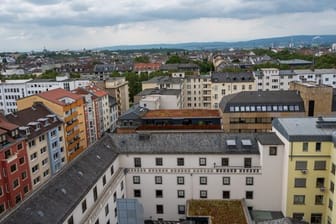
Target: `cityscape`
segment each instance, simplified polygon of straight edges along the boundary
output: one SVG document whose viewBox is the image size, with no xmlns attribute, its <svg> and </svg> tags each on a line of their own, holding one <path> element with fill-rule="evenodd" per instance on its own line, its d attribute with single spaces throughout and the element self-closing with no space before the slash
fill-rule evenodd
<svg viewBox="0 0 336 224">
<path fill-rule="evenodd" d="M 165 1 L 140 0 L 136 1 L 18 0 L 12 1 L 4 0 L 0 5 L 0 145 L 0 223 L 17 224 L 35 223 L 90 224 L 336 224 L 336 61 L 336 3 L 330 0 L 323 2 L 299 0 L 295 2 L 286 1 L 241 0 L 200 2 L 195 0 Z"/>
</svg>

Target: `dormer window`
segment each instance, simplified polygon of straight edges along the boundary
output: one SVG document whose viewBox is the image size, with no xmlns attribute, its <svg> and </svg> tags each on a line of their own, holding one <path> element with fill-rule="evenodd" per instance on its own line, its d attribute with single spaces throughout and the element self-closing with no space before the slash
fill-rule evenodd
<svg viewBox="0 0 336 224">
<path fill-rule="evenodd" d="M 0 138 L 1 143 L 7 142 L 6 141 L 6 135 L 4 134 L 5 135 L 1 135 Z"/>
<path fill-rule="evenodd" d="M 18 129 L 16 129 L 11 132 L 11 136 L 12 138 L 16 138 L 18 135 Z"/>
</svg>

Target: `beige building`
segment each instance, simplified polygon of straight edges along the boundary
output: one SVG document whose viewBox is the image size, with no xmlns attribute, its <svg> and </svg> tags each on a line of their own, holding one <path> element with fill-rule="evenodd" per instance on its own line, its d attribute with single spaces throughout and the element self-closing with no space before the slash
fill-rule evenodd
<svg viewBox="0 0 336 224">
<path fill-rule="evenodd" d="M 129 109 L 129 94 L 128 81 L 126 81 L 125 77 L 115 77 L 107 80 L 102 81 L 98 81 L 97 80 L 96 85 L 106 91 L 110 95 L 116 98 L 116 100 L 118 107 L 118 111 L 119 115 L 123 114 L 125 112 Z"/>
</svg>

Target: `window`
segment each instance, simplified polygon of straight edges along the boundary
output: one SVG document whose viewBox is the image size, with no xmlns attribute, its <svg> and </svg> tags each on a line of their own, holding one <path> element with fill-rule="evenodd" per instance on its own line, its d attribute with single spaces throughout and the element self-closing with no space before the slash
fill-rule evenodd
<svg viewBox="0 0 336 224">
<path fill-rule="evenodd" d="M 105 209 L 105 215 L 106 217 L 109 213 L 109 206 L 110 205 L 106 204 Z"/>
<path fill-rule="evenodd" d="M 133 184 L 140 184 L 140 176 L 133 176 Z"/>
<path fill-rule="evenodd" d="M 316 178 L 316 187 L 319 188 L 323 188 L 325 184 L 325 179 L 323 178 Z"/>
<path fill-rule="evenodd" d="M 334 176 L 335 175 L 336 167 L 336 166 L 333 162 L 331 168 L 331 172 Z"/>
<path fill-rule="evenodd" d="M 49 169 L 43 172 L 43 177 L 44 177 L 49 175 Z"/>
<path fill-rule="evenodd" d="M 302 221 L 304 218 L 304 213 L 293 213 L 293 219 L 297 221 Z"/>
<path fill-rule="evenodd" d="M 303 142 L 302 149 L 303 152 L 308 152 L 308 142 Z"/>
<path fill-rule="evenodd" d="M 134 167 L 141 167 L 141 158 L 139 157 L 135 157 L 134 160 Z"/>
<path fill-rule="evenodd" d="M 30 159 L 33 160 L 37 158 L 37 152 L 34 153 L 30 155 Z"/>
<path fill-rule="evenodd" d="M 47 148 L 45 147 L 44 147 L 40 149 L 40 153 L 42 154 L 46 152 Z"/>
<path fill-rule="evenodd" d="M 296 161 L 295 168 L 297 170 L 306 170 L 307 168 L 307 161 Z"/>
<path fill-rule="evenodd" d="M 294 199 L 293 203 L 296 204 L 304 204 L 305 202 L 305 195 L 294 195 Z"/>
<path fill-rule="evenodd" d="M 25 171 L 21 173 L 21 176 L 22 180 L 23 180 L 27 178 L 27 174 L 26 171 Z"/>
<path fill-rule="evenodd" d="M 178 214 L 185 214 L 185 205 L 178 205 Z"/>
<path fill-rule="evenodd" d="M 114 211 L 114 216 L 117 217 L 117 208 L 115 208 Z"/>
<path fill-rule="evenodd" d="M 106 184 L 106 176 L 104 175 L 102 179 L 103 185 L 104 187 Z"/>
<path fill-rule="evenodd" d="M 177 184 L 179 185 L 183 185 L 184 183 L 184 177 L 182 176 L 178 176 L 177 179 Z"/>
<path fill-rule="evenodd" d="M 315 205 L 322 205 L 323 203 L 323 195 L 315 195 Z"/>
<path fill-rule="evenodd" d="M 5 211 L 5 207 L 4 204 L 1 204 L 0 207 L 0 214 L 4 212 Z"/>
<path fill-rule="evenodd" d="M 97 199 L 98 195 L 97 191 L 97 187 L 96 186 L 93 188 L 93 191 L 94 203 Z"/>
<path fill-rule="evenodd" d="M 253 199 L 253 191 L 246 191 L 246 196 L 245 194 L 246 199 Z"/>
<path fill-rule="evenodd" d="M 117 198 L 117 192 L 114 192 L 113 197 L 113 201 L 116 202 Z"/>
<path fill-rule="evenodd" d="M 16 178 L 13 182 L 13 189 L 17 188 L 19 185 L 19 180 L 17 179 Z"/>
<path fill-rule="evenodd" d="M 330 198 L 328 204 L 328 207 L 332 212 L 333 208 L 333 202 Z"/>
<path fill-rule="evenodd" d="M 326 168 L 326 161 L 315 161 L 314 164 L 314 170 L 325 170 Z"/>
<path fill-rule="evenodd" d="M 30 148 L 34 146 L 35 146 L 36 142 L 35 144 L 35 140 L 31 140 L 31 142 L 30 140 L 28 144 L 29 148 Z"/>
<path fill-rule="evenodd" d="M 162 184 L 162 176 L 155 176 L 155 184 Z"/>
<path fill-rule="evenodd" d="M 247 168 L 251 168 L 252 164 L 252 158 L 244 158 L 244 167 Z"/>
<path fill-rule="evenodd" d="M 222 158 L 222 166 L 229 166 L 229 158 Z"/>
<path fill-rule="evenodd" d="M 207 191 L 205 190 L 200 190 L 200 198 L 207 198 Z"/>
<path fill-rule="evenodd" d="M 46 159 L 42 160 L 42 166 L 46 165 L 48 162 L 48 158 L 44 158 Z"/>
<path fill-rule="evenodd" d="M 33 180 L 33 184 L 35 185 L 40 183 L 40 176 L 39 176 Z"/>
<path fill-rule="evenodd" d="M 10 166 L 11 173 L 15 172 L 17 170 L 17 166 L 18 165 L 14 164 Z"/>
<path fill-rule="evenodd" d="M 316 152 L 320 152 L 321 150 L 321 142 L 316 142 L 315 148 Z"/>
<path fill-rule="evenodd" d="M 161 190 L 156 190 L 155 192 L 156 198 L 162 198 L 163 196 L 163 191 Z"/>
<path fill-rule="evenodd" d="M 223 185 L 230 185 L 230 177 L 223 177 Z"/>
<path fill-rule="evenodd" d="M 294 185 L 296 188 L 305 188 L 306 186 L 306 178 L 295 178 Z"/>
<path fill-rule="evenodd" d="M 17 150 L 21 150 L 23 147 L 22 143 L 21 143 L 17 145 Z"/>
<path fill-rule="evenodd" d="M 318 213 L 312 213 L 311 216 L 310 224 L 321 224 L 322 222 L 322 214 Z"/>
<path fill-rule="evenodd" d="M 111 177 L 114 173 L 114 166 L 112 165 L 110 169 L 111 175 Z"/>
<path fill-rule="evenodd" d="M 177 158 L 177 166 L 184 166 L 184 158 Z"/>
<path fill-rule="evenodd" d="M 253 177 L 246 177 L 246 185 L 253 185 L 254 184 L 254 180 Z"/>
<path fill-rule="evenodd" d="M 84 199 L 81 205 L 82 207 L 82 213 L 84 213 L 86 211 L 87 207 L 86 199 L 85 201 Z"/>
<path fill-rule="evenodd" d="M 177 197 L 180 198 L 184 198 L 185 196 L 185 191 L 183 190 L 177 190 Z"/>
<path fill-rule="evenodd" d="M 45 140 L 45 135 L 41 135 L 40 137 L 39 135 L 39 142 L 40 142 Z"/>
<path fill-rule="evenodd" d="M 139 189 L 134 189 L 134 197 L 141 197 L 141 190 Z"/>
<path fill-rule="evenodd" d="M 121 192 L 124 188 L 124 183 L 125 182 L 121 181 L 120 186 Z"/>
<path fill-rule="evenodd" d="M 334 192 L 334 182 L 330 181 L 330 190 L 333 194 Z"/>
<path fill-rule="evenodd" d="M 39 167 L 38 163 L 37 165 L 33 166 L 32 169 L 32 173 L 34 173 L 38 171 Z"/>
<path fill-rule="evenodd" d="M 156 167 L 157 166 L 162 166 L 163 165 L 163 161 L 162 157 L 157 157 L 159 158 L 155 158 Z"/>
<path fill-rule="evenodd" d="M 164 209 L 163 205 L 156 205 L 156 213 L 159 214 L 163 214 L 164 213 Z"/>
<path fill-rule="evenodd" d="M 269 147 L 269 155 L 272 156 L 276 156 L 277 154 L 277 147 L 276 146 L 273 146 Z"/>
<path fill-rule="evenodd" d="M 200 176 L 200 185 L 207 185 L 207 177 L 202 176 L 201 178 Z"/>
<path fill-rule="evenodd" d="M 19 193 L 15 198 L 16 204 L 17 204 L 21 201 L 21 197 Z"/>
<path fill-rule="evenodd" d="M 204 158 L 199 158 L 199 166 L 206 166 L 206 158 L 202 157 Z"/>
<path fill-rule="evenodd" d="M 230 199 L 230 191 L 223 191 L 223 199 Z"/>
</svg>

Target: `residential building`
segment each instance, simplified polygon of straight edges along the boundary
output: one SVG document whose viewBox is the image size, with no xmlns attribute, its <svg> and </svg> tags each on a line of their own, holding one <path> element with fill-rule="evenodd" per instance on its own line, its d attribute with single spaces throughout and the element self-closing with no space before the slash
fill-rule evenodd
<svg viewBox="0 0 336 224">
<path fill-rule="evenodd" d="M 97 86 L 105 91 L 110 95 L 114 97 L 115 97 L 118 107 L 118 115 L 120 115 L 126 112 L 129 108 L 129 94 L 128 83 L 125 78 L 126 77 L 114 77 L 116 78 L 111 78 L 107 80 L 95 82 Z"/>
<path fill-rule="evenodd" d="M 213 73 L 211 76 L 211 108 L 218 108 L 221 100 L 223 96 L 230 94 L 233 94 L 245 91 L 254 91 L 256 90 L 256 86 L 254 80 L 253 74 L 250 72 L 246 72 L 242 73 Z"/>
<path fill-rule="evenodd" d="M 18 99 L 22 98 L 54 89 L 61 88 L 70 91 L 76 89 L 74 88 L 83 87 L 89 85 L 91 81 L 87 80 L 75 79 L 70 79 L 66 76 L 61 76 L 54 79 L 37 79 L 31 80 L 33 79 L 19 80 L 8 80 L 0 83 L 0 110 L 4 111 L 5 114 L 8 114 L 17 111 L 17 107 L 16 102 Z"/>
<path fill-rule="evenodd" d="M 181 109 L 182 107 L 181 90 L 175 89 L 166 89 L 164 88 L 160 89 L 154 88 L 156 89 L 146 89 L 142 91 L 135 96 L 134 97 L 134 103 L 139 103 L 140 106 L 143 107 L 147 108 L 151 110 L 158 109 Z"/>
<path fill-rule="evenodd" d="M 151 89 L 172 89 L 181 90 L 184 88 L 183 84 L 183 80 L 184 76 L 180 77 L 166 76 L 156 76 L 149 80 L 145 81 L 142 82 L 142 90 Z"/>
<path fill-rule="evenodd" d="M 110 128 L 110 132 L 112 132 L 116 129 L 117 125 L 117 121 L 119 116 L 118 115 L 118 105 L 116 101 L 116 98 L 112 96 L 108 95 L 109 101 L 110 117 L 110 121 L 111 125 Z"/>
<path fill-rule="evenodd" d="M 184 76 L 183 79 L 183 91 L 182 89 L 184 99 L 183 100 L 183 108 L 188 109 L 211 109 L 212 88 L 211 87 L 211 77 L 208 75 L 195 75 L 191 76 Z"/>
<path fill-rule="evenodd" d="M 9 122 L 2 116 L 0 118 L 0 161 L 1 159 L 0 168 L 1 172 L 0 187 L 0 214 L 3 213 L 7 210 L 14 207 L 22 201 L 26 197 L 28 193 L 32 191 L 31 180 L 29 169 L 27 153 L 26 142 L 24 138 L 19 135 L 19 126 Z"/>
<path fill-rule="evenodd" d="M 185 72 L 190 74 L 191 75 L 200 75 L 200 69 L 198 65 L 196 64 L 162 64 L 160 68 L 161 71 L 166 72 Z"/>
<path fill-rule="evenodd" d="M 84 100 L 82 96 L 77 94 L 72 93 L 66 90 L 59 88 L 31 96 L 30 96 L 17 100 L 18 110 L 21 110 L 32 107 L 36 102 L 40 102 L 44 104 L 49 110 L 55 114 L 65 123 L 64 134 L 66 145 L 66 152 L 67 160 L 71 161 L 87 148 L 86 130 L 85 117 L 84 104 Z"/>
<path fill-rule="evenodd" d="M 40 186 L 52 176 L 60 170 L 67 163 L 65 151 L 65 143 L 63 126 L 63 122 L 45 106 L 40 103 L 36 103 L 32 107 L 21 110 L 13 114 L 6 115 L 6 119 L 10 122 L 19 126 L 19 134 L 26 138 L 26 145 L 28 158 L 27 162 L 30 168 L 30 174 L 33 190 Z"/>
<path fill-rule="evenodd" d="M 139 74 L 143 72 L 148 73 L 149 73 L 160 70 L 160 68 L 161 64 L 159 63 L 135 63 L 133 67 L 133 70 L 138 73 L 139 73 Z"/>
<path fill-rule="evenodd" d="M 187 201 L 191 199 L 204 200 L 212 199 L 239 200 L 244 199 L 247 208 L 255 210 L 281 211 L 282 193 L 282 173 L 284 145 L 274 133 L 246 134 L 237 134 L 190 132 L 188 133 L 148 133 L 145 139 L 143 134 L 108 134 L 82 154 L 80 159 L 73 161 L 63 172 L 56 176 L 35 194 L 20 205 L 17 209 L 2 220 L 6 223 L 21 223 L 28 219 L 32 222 L 80 223 L 84 222 L 99 223 L 116 223 L 119 215 L 125 217 L 115 209 L 117 198 L 136 199 L 144 207 L 143 216 L 145 220 L 162 220 L 179 221 L 187 219 Z M 44 206 L 52 200 L 54 209 Z M 34 204 L 34 210 L 29 210 Z"/>
<path fill-rule="evenodd" d="M 270 131 L 272 128 L 272 119 L 280 117 L 301 117 L 305 116 L 305 109 L 303 100 L 297 91 L 249 91 L 228 95 L 223 97 L 219 105 L 222 118 L 222 129 L 226 132 L 261 132 Z"/>
<path fill-rule="evenodd" d="M 285 145 L 284 152 L 284 165 L 282 210 L 285 215 L 300 220 L 304 220 L 310 223 L 326 223 L 330 224 L 336 222 L 335 204 L 336 198 L 334 186 L 336 180 L 335 175 L 336 159 L 335 140 L 336 118 L 332 117 L 324 118 L 321 117 L 317 118 L 280 118 L 273 121 L 274 130 Z"/>
<path fill-rule="evenodd" d="M 93 85 L 90 85 L 83 88 L 78 88 L 72 91 L 73 93 L 84 96 L 85 101 L 84 106 L 86 127 L 87 139 L 87 144 L 90 145 L 97 141 L 106 131 L 110 130 L 111 124 L 110 112 L 109 101 L 108 93 Z"/>
</svg>

